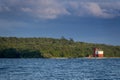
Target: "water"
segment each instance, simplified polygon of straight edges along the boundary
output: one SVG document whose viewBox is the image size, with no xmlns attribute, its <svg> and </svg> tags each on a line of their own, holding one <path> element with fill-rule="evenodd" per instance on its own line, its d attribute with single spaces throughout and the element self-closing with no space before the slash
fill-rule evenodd
<svg viewBox="0 0 120 80">
<path fill-rule="evenodd" d="M 86 59 L 82 58 L 80 59 L 0 59 L 0 80 L 120 80 L 120 58 L 118 59 Z"/>
</svg>

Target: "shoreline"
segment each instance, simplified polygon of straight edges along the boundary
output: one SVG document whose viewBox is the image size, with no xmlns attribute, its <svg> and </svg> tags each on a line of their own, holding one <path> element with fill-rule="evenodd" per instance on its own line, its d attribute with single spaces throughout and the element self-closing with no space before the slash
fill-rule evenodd
<svg viewBox="0 0 120 80">
<path fill-rule="evenodd" d="M 54 57 L 50 58 L 0 58 L 1 59 L 120 59 L 120 57 L 84 57 L 74 58 L 62 57 Z"/>
</svg>

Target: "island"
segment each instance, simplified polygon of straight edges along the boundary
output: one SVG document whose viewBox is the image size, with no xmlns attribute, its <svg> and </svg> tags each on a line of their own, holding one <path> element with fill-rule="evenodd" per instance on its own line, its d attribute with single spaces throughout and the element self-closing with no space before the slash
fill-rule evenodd
<svg viewBox="0 0 120 80">
<path fill-rule="evenodd" d="M 77 41 L 74 41 L 72 38 L 68 39 L 67 39 L 63 37 L 59 38 L 61 39 L 49 38 L 26 38 L 10 37 L 0 37 L 0 58 L 75 58 L 88 57 L 94 53 L 94 50 L 92 50 L 96 47 L 102 49 L 104 52 L 104 57 L 120 57 L 120 46 L 109 45 L 105 44 L 89 43 Z"/>
</svg>

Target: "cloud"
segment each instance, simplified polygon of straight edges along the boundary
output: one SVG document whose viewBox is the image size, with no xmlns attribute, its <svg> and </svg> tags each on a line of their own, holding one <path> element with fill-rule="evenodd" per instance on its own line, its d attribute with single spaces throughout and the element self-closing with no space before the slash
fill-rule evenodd
<svg viewBox="0 0 120 80">
<path fill-rule="evenodd" d="M 91 1 L 85 0 L 86 1 L 82 0 L 73 0 L 75 1 L 71 0 L 68 1 L 68 0 L 63 1 L 59 0 L 0 0 L 0 13 L 5 12 L 10 12 L 15 15 L 27 16 L 41 19 L 55 19 L 61 16 L 69 15 L 70 16 L 74 15 L 79 16 L 89 16 L 101 18 L 113 18 L 119 16 L 120 16 L 120 3 L 119 1 L 115 2 L 114 0 L 114 2 L 106 0 L 106 1 L 104 4 L 102 1 L 98 1 L 100 2 L 94 0 L 90 2 Z"/>
<path fill-rule="evenodd" d="M 10 1 L 0 1 L 1 2 L 2 2 L 2 5 L 0 5 L 0 12 L 3 12 L 9 10 L 7 9 L 12 9 L 10 10 L 14 13 L 17 13 L 18 15 L 19 12 L 30 15 L 31 16 L 32 16 L 45 19 L 54 19 L 58 17 L 59 16 L 64 15 L 68 15 L 70 14 L 62 4 L 58 4 L 60 3 L 56 0 L 35 0 L 37 1 L 31 0 L 8 0 Z"/>
<path fill-rule="evenodd" d="M 64 8 L 65 7 L 61 5 L 63 4 L 58 4 L 60 3 L 56 2 L 56 0 L 39 0 L 33 1 L 35 0 L 30 0 L 30 2 L 28 2 L 28 6 L 22 7 L 21 11 L 22 10 L 24 12 L 30 12 L 31 14 L 32 15 L 36 17 L 48 19 L 54 19 L 61 15 L 69 15 L 69 12 Z M 33 7 L 28 7 L 31 6 Z"/>
<path fill-rule="evenodd" d="M 106 13 L 104 8 L 102 9 L 100 5 L 96 3 L 92 3 L 94 2 L 90 3 L 86 3 L 86 4 L 82 6 L 84 10 L 85 10 L 87 14 L 94 16 L 106 18 L 110 18 L 114 16 L 113 15 L 108 13 Z"/>
<path fill-rule="evenodd" d="M 79 16 L 92 16 L 102 18 L 114 18 L 112 17 L 119 16 L 113 13 L 114 12 L 115 12 L 115 10 L 117 7 L 112 8 L 114 7 L 111 5 L 113 3 L 107 3 L 103 4 L 104 3 L 89 2 L 70 2 L 70 7 L 71 5 L 72 10 L 74 10 L 75 14 Z M 110 11 L 111 8 L 113 11 L 113 12 L 111 12 Z M 107 6 L 105 6 L 105 4 L 109 5 Z M 120 8 L 118 9 L 119 11 L 120 9 Z"/>
</svg>

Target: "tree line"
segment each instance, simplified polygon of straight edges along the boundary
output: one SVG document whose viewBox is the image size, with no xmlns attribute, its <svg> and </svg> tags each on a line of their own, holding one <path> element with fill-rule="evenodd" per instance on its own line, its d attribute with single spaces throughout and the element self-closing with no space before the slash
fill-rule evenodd
<svg viewBox="0 0 120 80">
<path fill-rule="evenodd" d="M 9 37 L 0 37 L 0 58 L 53 58 L 60 57 L 73 58 L 86 57 L 93 54 L 93 48 L 98 47 L 96 48 L 101 48 L 104 52 L 104 56 L 107 57 L 120 57 L 120 46 L 115 46 L 103 44 L 97 44 L 81 42 L 75 42 L 72 38 L 68 39 L 67 39 L 63 37 L 59 38 L 61 39 L 47 38 L 25 38 Z"/>
</svg>

